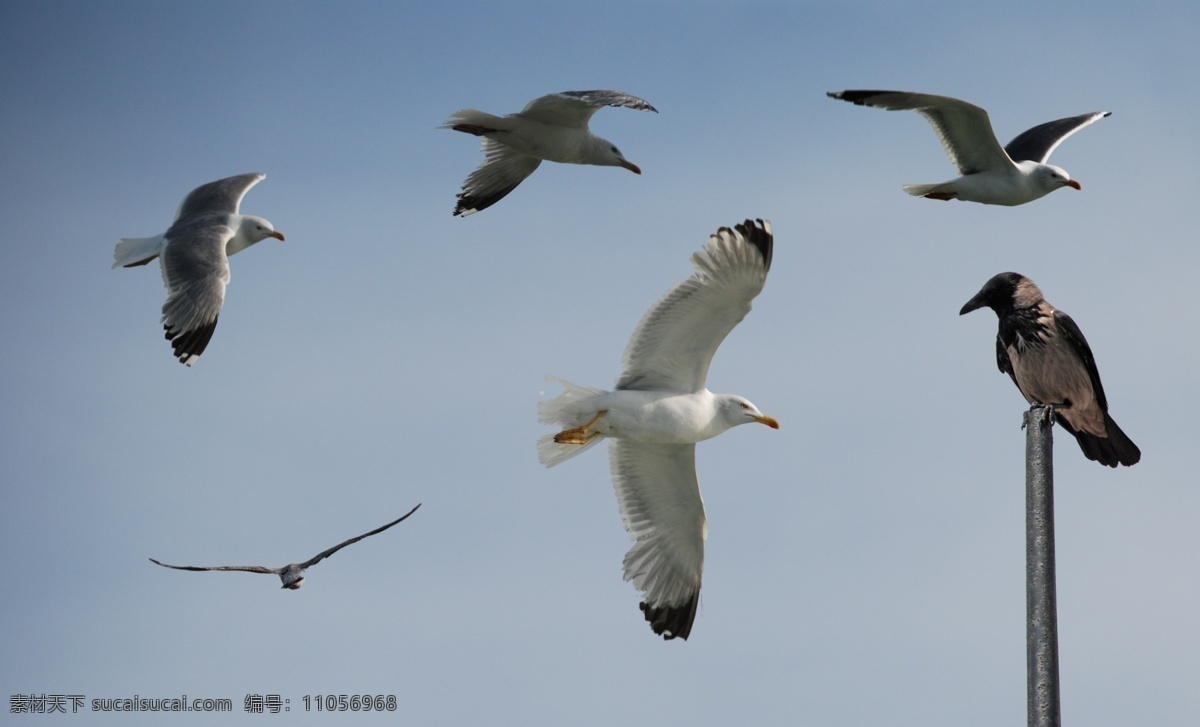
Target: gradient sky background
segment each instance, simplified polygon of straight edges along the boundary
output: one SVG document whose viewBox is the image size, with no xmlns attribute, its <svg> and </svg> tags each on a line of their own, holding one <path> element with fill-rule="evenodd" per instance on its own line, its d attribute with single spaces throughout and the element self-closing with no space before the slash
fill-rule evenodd
<svg viewBox="0 0 1200 727">
<path fill-rule="evenodd" d="M 239 723 L 280 722 L 241 712 L 245 694 L 281 694 L 302 717 L 304 694 L 395 694 L 404 724 L 614 724 L 1015 725 L 1025 720 L 1024 399 L 994 364 L 995 315 L 956 313 L 992 274 L 1012 269 L 1029 276 L 1083 328 L 1095 353 L 1114 417 L 1143 450 L 1142 463 L 1115 471 L 1085 460 L 1071 437 L 1057 430 L 1058 596 L 1064 721 L 1092 725 L 1194 725 L 1200 712 L 1200 600 L 1196 408 L 1197 140 L 1200 7 L 1193 3 L 824 3 L 5 2 L 0 2 L 0 406 L 2 694 L 232 698 Z M 648 305 L 692 271 L 688 259 L 718 226 L 769 217 L 776 232 L 774 267 L 754 310 L 715 356 L 708 387 L 747 396 L 783 428 L 741 427 L 697 448 L 710 529 L 700 611 L 690 641 L 663 643 L 644 623 L 620 562 L 629 545 L 599 448 L 549 471 L 536 462 L 536 401 L 559 392 L 544 374 L 611 387 L 627 337 Z M 222 320 L 207 352 L 191 370 L 174 361 L 158 322 L 165 294 L 157 267 L 110 270 L 117 239 L 163 232 L 184 194 L 201 183 L 252 170 L 268 174 L 242 204 L 287 234 L 236 256 Z M 1002 144 L 1033 124 L 1102 108 L 1114 114 L 1070 138 L 1053 156 L 1083 185 L 1015 209 L 911 199 L 899 187 L 956 177 L 927 124 L 916 114 L 855 107 L 823 95 L 844 88 L 891 88 L 953 95 L 987 107 Z M 650 100 L 661 114 L 604 108 L 591 125 L 644 171 L 546 164 L 499 205 L 463 220 L 451 216 L 456 191 L 482 159 L 477 139 L 434 128 L 459 107 L 509 114 L 542 93 L 595 88 L 623 90 Z M 297 593 L 262 575 L 166 571 L 149 563 L 285 565 L 398 517 L 420 501 L 413 518 L 318 565 Z M 210 724 L 210 715 L 123 715 L 122 724 Z M 58 719 L 9 715 L 12 724 L 113 719 L 96 714 Z M 347 724 L 376 724 L 382 715 L 358 713 Z"/>
</svg>

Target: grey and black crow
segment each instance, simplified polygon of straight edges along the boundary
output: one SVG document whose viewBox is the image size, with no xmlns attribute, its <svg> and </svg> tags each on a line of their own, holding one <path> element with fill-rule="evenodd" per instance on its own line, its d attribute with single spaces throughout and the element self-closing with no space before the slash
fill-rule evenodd
<svg viewBox="0 0 1200 727">
<path fill-rule="evenodd" d="M 1091 349 L 1082 333 L 1071 317 L 1049 304 L 1038 287 L 1028 278 L 1012 272 L 995 275 L 960 309 L 960 316 L 985 306 L 994 310 L 999 318 L 999 329 L 996 341 L 997 361 L 1000 372 L 1008 373 L 1029 403 L 1052 407 L 1058 423 L 1075 437 L 1086 457 L 1107 466 L 1132 465 L 1140 461 L 1141 451 L 1123 432 L 1108 414 L 1108 405 Z"/>
</svg>

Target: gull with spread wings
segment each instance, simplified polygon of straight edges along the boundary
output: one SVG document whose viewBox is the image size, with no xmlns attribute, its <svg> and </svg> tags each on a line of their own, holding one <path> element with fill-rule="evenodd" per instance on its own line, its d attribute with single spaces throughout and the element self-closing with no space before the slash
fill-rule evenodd
<svg viewBox="0 0 1200 727">
<path fill-rule="evenodd" d="M 456 111 L 447 122 L 439 127 L 483 137 L 484 163 L 467 178 L 463 185 L 453 215 L 467 216 L 491 206 L 510 193 L 545 160 L 564 163 L 622 167 L 640 175 L 640 168 L 627 160 L 613 143 L 592 134 L 587 123 L 598 109 L 610 106 L 657 112 L 655 108 L 643 99 L 619 91 L 594 90 L 590 91 L 569 91 L 546 95 L 533 100 L 521 112 L 500 117 L 473 109 Z"/>
<path fill-rule="evenodd" d="M 232 566 L 202 567 L 169 565 L 152 558 L 148 559 L 156 564 L 168 568 L 193 571 L 241 571 L 254 573 L 278 575 L 282 582 L 282 588 L 294 590 L 299 589 L 303 583 L 307 569 L 347 546 L 388 529 L 406 519 L 420 507 L 419 504 L 405 515 L 374 530 L 352 538 L 322 552 L 310 559 L 300 563 L 294 563 L 278 568 L 270 568 L 262 566 Z"/>
<path fill-rule="evenodd" d="M 773 238 L 770 222 L 748 220 L 732 229 L 721 228 L 701 251 L 692 255 L 695 274 L 672 289 L 647 311 L 632 335 L 623 356 L 624 367 L 613 392 L 581 387 L 561 379 L 565 392 L 538 405 L 538 422 L 564 427 L 559 433 L 540 437 L 537 446 L 539 460 L 548 468 L 580 453 L 606 438 L 612 440 L 608 455 L 621 516 L 635 544 L 624 558 L 624 577 L 645 595 L 640 607 L 654 632 L 668 639 L 689 638 L 699 599 L 707 524 L 695 467 L 695 443 L 711 438 L 735 426 L 756 421 L 778 430 L 778 422 L 741 396 L 710 393 L 705 383 L 710 361 L 723 340 L 751 309 L 751 302 L 763 288 L 772 259 Z"/>
<path fill-rule="evenodd" d="M 928 94 L 892 91 L 862 90 L 847 90 L 827 93 L 830 97 L 860 105 L 891 110 L 914 110 L 923 116 L 933 127 L 947 154 L 962 176 L 940 184 L 903 185 L 904 191 L 911 195 L 940 200 L 956 199 L 994 205 L 1015 206 L 1035 200 L 1063 187 L 1082 188 L 1063 168 L 1047 163 L 1049 156 L 1062 141 L 1080 129 L 1111 114 L 1106 111 L 1098 111 L 1048 122 L 1028 129 L 1002 148 L 993 132 L 988 113 L 982 108 L 955 98 Z"/>
<path fill-rule="evenodd" d="M 263 218 L 239 213 L 241 200 L 249 189 L 266 177 L 262 173 L 249 173 L 226 178 L 197 187 L 184 198 L 177 211 L 173 223 L 165 233 L 146 238 L 123 238 L 114 251 L 114 267 L 137 267 L 159 258 L 164 283 L 169 292 L 161 320 L 176 357 L 190 367 L 205 350 L 213 335 L 230 278 L 228 257 L 269 237 L 283 241 L 285 237 Z"/>
</svg>

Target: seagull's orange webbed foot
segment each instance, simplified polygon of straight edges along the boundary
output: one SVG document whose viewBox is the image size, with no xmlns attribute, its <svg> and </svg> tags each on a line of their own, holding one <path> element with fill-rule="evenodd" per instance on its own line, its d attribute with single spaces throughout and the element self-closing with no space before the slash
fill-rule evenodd
<svg viewBox="0 0 1200 727">
<path fill-rule="evenodd" d="M 586 444 L 596 437 L 601 435 L 599 431 L 590 431 L 595 424 L 606 414 L 606 410 L 601 410 L 593 419 L 584 425 L 577 427 L 565 430 L 555 435 L 553 439 L 554 443 L 569 444 L 576 444 L 581 445 Z"/>
</svg>

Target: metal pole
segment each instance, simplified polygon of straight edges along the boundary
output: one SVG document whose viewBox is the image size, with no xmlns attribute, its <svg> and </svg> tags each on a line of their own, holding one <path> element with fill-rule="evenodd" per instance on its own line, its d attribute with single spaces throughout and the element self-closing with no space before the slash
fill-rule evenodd
<svg viewBox="0 0 1200 727">
<path fill-rule="evenodd" d="M 1027 535 L 1027 715 L 1029 727 L 1061 727 L 1059 677 L 1054 530 L 1052 434 L 1053 412 L 1047 407 L 1036 405 L 1025 414 L 1026 445 Z"/>
</svg>

